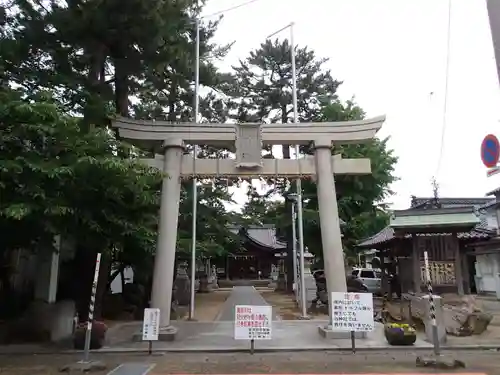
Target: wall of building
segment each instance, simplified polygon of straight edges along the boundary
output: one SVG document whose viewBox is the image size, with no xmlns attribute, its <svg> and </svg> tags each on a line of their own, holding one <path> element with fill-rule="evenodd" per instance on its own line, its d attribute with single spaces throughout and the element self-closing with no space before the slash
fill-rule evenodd
<svg viewBox="0 0 500 375">
<path fill-rule="evenodd" d="M 476 271 L 476 287 L 479 293 L 494 293 L 496 289 L 496 275 L 500 270 L 498 270 L 498 254 L 484 254 L 482 255 L 476 255 L 476 261 L 475 265 Z"/>
<path fill-rule="evenodd" d="M 487 210 L 486 211 L 484 214 L 485 220 L 486 218 L 487 225 L 489 229 L 496 230 L 498 227 L 498 223 L 497 219 L 496 210 L 492 208 L 491 208 Z"/>
</svg>

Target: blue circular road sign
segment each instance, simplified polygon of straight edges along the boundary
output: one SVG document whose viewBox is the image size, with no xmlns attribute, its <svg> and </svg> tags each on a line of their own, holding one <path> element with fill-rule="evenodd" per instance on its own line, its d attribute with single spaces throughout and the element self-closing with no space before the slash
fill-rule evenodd
<svg viewBox="0 0 500 375">
<path fill-rule="evenodd" d="M 496 167 L 500 157 L 500 144 L 498 138 L 492 134 L 488 134 L 483 140 L 481 144 L 481 159 L 483 163 L 487 168 L 491 168 Z"/>
</svg>

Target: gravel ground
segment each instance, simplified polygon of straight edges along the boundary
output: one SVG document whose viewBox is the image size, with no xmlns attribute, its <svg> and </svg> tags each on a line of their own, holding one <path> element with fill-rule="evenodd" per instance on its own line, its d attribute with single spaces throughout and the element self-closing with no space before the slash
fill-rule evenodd
<svg viewBox="0 0 500 375">
<path fill-rule="evenodd" d="M 175 353 L 149 356 L 141 354 L 119 355 L 93 355 L 91 359 L 104 361 L 108 366 L 108 370 L 92 374 L 104 375 L 119 364 L 129 362 L 156 363 L 151 375 L 178 374 L 257 374 L 264 373 L 287 374 L 301 373 L 306 374 L 361 374 L 365 373 L 378 374 L 400 373 L 398 374 L 435 373 L 415 368 L 416 353 L 409 352 L 395 352 L 381 351 L 364 353 L 320 352 L 268 353 L 251 355 L 246 353 L 230 354 L 211 354 L 189 353 L 185 354 Z M 19 356 L 0 356 L 0 374 L 23 375 L 46 375 L 59 374 L 59 368 L 66 364 L 78 361 L 80 357 L 65 355 L 21 355 Z M 453 354 L 467 364 L 467 369 L 454 372 L 440 371 L 447 373 L 472 373 L 492 375 L 500 375 L 500 357 L 496 351 L 458 351 Z"/>
</svg>

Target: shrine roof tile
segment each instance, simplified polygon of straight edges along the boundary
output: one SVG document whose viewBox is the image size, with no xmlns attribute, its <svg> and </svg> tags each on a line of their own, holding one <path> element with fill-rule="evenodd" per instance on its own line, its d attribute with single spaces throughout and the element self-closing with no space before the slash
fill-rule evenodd
<svg viewBox="0 0 500 375">
<path fill-rule="evenodd" d="M 229 230 L 235 234 L 239 233 L 241 229 L 245 229 L 246 234 L 250 240 L 256 243 L 261 246 L 276 250 L 286 249 L 286 243 L 278 240 L 276 234 L 276 229 L 273 225 L 267 224 L 262 225 L 252 225 L 245 228 L 236 226 L 230 227 Z"/>
<path fill-rule="evenodd" d="M 474 207 L 480 221 L 471 231 L 458 233 L 457 236 L 460 239 L 486 239 L 491 237 L 495 233 L 488 227 L 486 215 L 481 210 L 495 203 L 495 200 L 491 198 L 439 198 L 439 202 L 443 208 L 460 207 Z M 358 245 L 359 248 L 368 248 L 382 245 L 389 242 L 394 239 L 394 229 L 388 226 L 372 236 L 362 241 Z M 412 200 L 410 210 L 417 209 L 422 209 L 427 205 L 431 205 L 434 200 L 432 197 L 413 197 Z M 442 235 L 447 233 L 428 233 L 424 234 L 416 234 L 420 236 L 427 236 Z M 410 238 L 411 234 L 406 234 L 404 238 Z"/>
<path fill-rule="evenodd" d="M 391 227 L 387 227 L 382 230 L 373 236 L 368 238 L 356 245 L 360 248 L 368 248 L 372 246 L 377 246 L 381 245 L 385 243 L 389 243 L 394 238 L 394 231 Z M 461 232 L 457 233 L 457 238 L 462 239 L 486 239 L 491 237 L 495 233 L 488 229 L 482 228 L 480 223 L 477 227 L 468 232 Z M 417 236 L 435 236 L 444 235 L 447 233 L 424 233 L 420 234 L 417 234 Z M 403 238 L 411 238 L 411 234 L 405 234 Z"/>
<path fill-rule="evenodd" d="M 490 196 L 499 194 L 500 192 L 500 187 L 498 188 L 497 188 L 487 193 L 486 196 Z"/>
<path fill-rule="evenodd" d="M 457 198 L 439 198 L 438 200 L 443 208 L 452 207 L 464 207 L 473 206 L 479 208 L 479 207 L 492 202 L 492 198 L 487 197 L 475 198 L 459 197 Z M 413 197 L 411 203 L 410 209 L 416 208 L 420 208 L 434 201 L 434 197 Z"/>
</svg>

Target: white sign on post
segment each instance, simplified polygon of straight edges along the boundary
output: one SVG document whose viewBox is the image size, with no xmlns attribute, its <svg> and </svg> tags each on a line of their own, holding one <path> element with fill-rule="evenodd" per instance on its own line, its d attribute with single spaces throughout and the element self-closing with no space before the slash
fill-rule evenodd
<svg viewBox="0 0 500 375">
<path fill-rule="evenodd" d="M 354 293 L 332 292 L 331 294 L 333 330 L 342 331 L 365 332 L 374 330 L 373 303 L 373 295 L 370 293 Z"/>
<path fill-rule="evenodd" d="M 144 316 L 142 334 L 142 341 L 158 341 L 159 334 L 160 314 L 160 308 L 146 308 L 144 311 Z"/>
<path fill-rule="evenodd" d="M 239 340 L 270 340 L 272 335 L 272 306 L 236 305 L 235 310 L 234 339 Z"/>
</svg>

